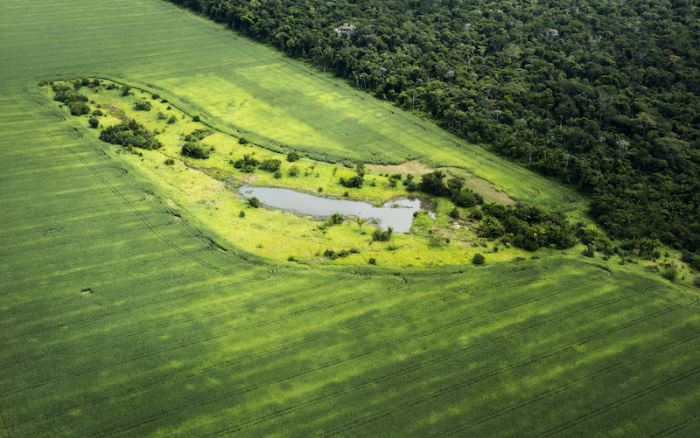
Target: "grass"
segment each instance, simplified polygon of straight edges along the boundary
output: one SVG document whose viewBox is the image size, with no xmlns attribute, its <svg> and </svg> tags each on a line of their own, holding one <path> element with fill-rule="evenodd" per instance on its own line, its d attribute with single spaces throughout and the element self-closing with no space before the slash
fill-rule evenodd
<svg viewBox="0 0 700 438">
<path fill-rule="evenodd" d="M 190 83 L 192 107 L 209 105 L 193 92 L 197 75 L 222 74 L 230 82 L 236 75 L 224 71 L 274 57 L 283 70 L 307 72 L 264 48 L 256 59 L 252 44 L 160 1 L 132 0 L 105 2 L 39 0 L 31 3 L 10 0 L 0 3 L 0 54 L 4 62 L 0 79 L 0 436 L 263 436 L 267 435 L 534 436 L 694 436 L 700 424 L 699 316 L 697 290 L 682 289 L 635 265 L 571 255 L 553 255 L 534 260 L 485 265 L 400 270 L 377 266 L 326 266 L 310 268 L 259 258 L 234 246 L 216 247 L 220 237 L 199 219 L 204 209 L 174 218 L 166 189 L 141 176 L 130 162 L 112 159 L 75 119 L 64 120 L 33 84 L 46 77 L 110 76 L 161 85 L 175 77 Z"/>
</svg>

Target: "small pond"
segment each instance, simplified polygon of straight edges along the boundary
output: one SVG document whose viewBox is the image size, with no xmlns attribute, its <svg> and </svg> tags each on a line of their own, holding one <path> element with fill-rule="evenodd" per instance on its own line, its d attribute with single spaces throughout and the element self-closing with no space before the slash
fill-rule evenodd
<svg viewBox="0 0 700 438">
<path fill-rule="evenodd" d="M 303 215 L 308 215 L 318 218 L 328 217 L 337 212 L 345 216 L 354 216 L 363 218 L 375 223 L 384 230 L 392 226 L 395 232 L 400 233 L 408 232 L 412 224 L 414 212 L 421 210 L 427 211 L 434 220 L 435 218 L 435 205 L 429 200 L 418 198 L 401 198 L 389 201 L 380 207 L 376 207 L 367 202 L 318 196 L 287 189 L 263 187 L 240 186 L 237 191 L 245 198 L 257 197 L 266 207 Z"/>
</svg>

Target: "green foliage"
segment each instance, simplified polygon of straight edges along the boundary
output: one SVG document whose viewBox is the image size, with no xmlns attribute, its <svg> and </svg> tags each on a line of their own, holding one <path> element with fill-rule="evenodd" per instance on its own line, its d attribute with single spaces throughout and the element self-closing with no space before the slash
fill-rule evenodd
<svg viewBox="0 0 700 438">
<path fill-rule="evenodd" d="M 342 177 L 339 179 L 339 183 L 343 186 L 347 188 L 361 188 L 363 184 L 364 180 L 362 176 L 358 174 L 358 175 L 354 176 L 350 178 L 346 178 Z"/>
<path fill-rule="evenodd" d="M 542 247 L 553 247 L 561 249 L 573 247 L 577 242 L 575 227 L 568 221 L 563 213 L 556 211 L 550 212 L 541 207 L 518 203 L 515 207 L 510 206 L 506 207 L 499 204 L 487 204 L 482 207 L 482 211 L 485 216 L 482 223 L 477 230 L 477 234 L 481 237 L 492 239 L 502 238 L 503 242 L 530 251 L 534 251 Z"/>
<path fill-rule="evenodd" d="M 162 145 L 151 132 L 134 120 L 122 123 L 105 128 L 100 134 L 100 138 L 102 141 L 127 147 L 135 147 L 150 150 L 162 148 Z"/>
<path fill-rule="evenodd" d="M 172 158 L 167 158 L 164 163 L 166 165 L 167 165 L 171 166 L 175 164 L 175 160 Z"/>
<path fill-rule="evenodd" d="M 387 228 L 386 232 L 380 229 L 376 229 L 373 231 L 372 238 L 373 241 L 389 241 L 391 238 L 393 231 L 393 227 L 387 227 Z"/>
<path fill-rule="evenodd" d="M 172 124 L 176 123 L 177 119 L 174 115 L 171 115 L 167 122 L 168 124 Z"/>
<path fill-rule="evenodd" d="M 678 274 L 677 267 L 676 269 L 675 265 L 670 265 L 663 271 L 662 276 L 666 279 L 672 282 L 676 281 Z"/>
<path fill-rule="evenodd" d="M 202 159 L 206 159 L 210 157 L 212 151 L 211 147 L 205 146 L 198 142 L 189 141 L 189 142 L 184 143 L 181 149 L 181 154 L 193 158 Z"/>
<path fill-rule="evenodd" d="M 249 143 L 249 140 L 245 137 L 241 137 L 238 139 L 238 143 L 244 145 Z"/>
<path fill-rule="evenodd" d="M 99 125 L 99 120 L 98 120 L 94 118 L 90 118 L 88 121 L 91 128 L 96 129 Z"/>
<path fill-rule="evenodd" d="M 258 208 L 262 206 L 262 204 L 260 200 L 256 197 L 252 197 L 247 200 L 248 205 L 254 208 Z"/>
<path fill-rule="evenodd" d="M 480 253 L 476 253 L 473 257 L 472 259 L 472 263 L 475 265 L 481 265 L 485 264 L 485 259 L 484 255 Z"/>
<path fill-rule="evenodd" d="M 144 111 L 150 111 L 152 107 L 152 103 L 151 102 L 146 100 L 141 100 L 143 101 L 136 102 L 135 107 L 137 110 Z"/>
<path fill-rule="evenodd" d="M 85 102 L 77 101 L 73 101 L 68 104 L 69 108 L 72 115 L 77 116 L 88 114 L 90 112 L 90 108 Z"/>
<path fill-rule="evenodd" d="M 279 171 L 281 166 L 281 160 L 277 159 L 265 159 L 267 160 L 263 160 L 260 164 L 260 169 L 273 173 Z"/>
<path fill-rule="evenodd" d="M 287 155 L 287 161 L 290 162 L 295 162 L 299 160 L 300 159 L 300 155 L 296 152 L 289 152 Z"/>
<path fill-rule="evenodd" d="M 259 161 L 254 158 L 252 154 L 244 154 L 243 159 L 238 160 L 234 162 L 234 167 L 248 173 L 252 173 L 258 165 Z"/>
<path fill-rule="evenodd" d="M 335 212 L 327 219 L 325 223 L 330 226 L 335 225 L 339 225 L 343 223 L 345 219 L 345 218 L 341 213 Z"/>
<path fill-rule="evenodd" d="M 242 210 L 240 211 L 238 216 L 241 218 L 245 218 L 246 216 L 246 215 L 245 211 Z"/>
</svg>

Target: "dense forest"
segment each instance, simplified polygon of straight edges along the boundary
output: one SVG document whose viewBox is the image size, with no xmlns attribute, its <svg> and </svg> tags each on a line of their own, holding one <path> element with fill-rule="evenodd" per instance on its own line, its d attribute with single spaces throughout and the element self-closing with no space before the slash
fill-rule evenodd
<svg viewBox="0 0 700 438">
<path fill-rule="evenodd" d="M 565 182 L 592 196 L 591 214 L 614 238 L 634 240 L 652 238 L 687 251 L 700 252 L 700 81 L 699 63 L 700 9 L 696 0 L 582 0 L 578 1 L 438 0 L 303 0 L 297 1 L 169 0 L 196 11 L 297 58 L 305 59 L 396 105 L 434 120 L 448 131 L 489 148 L 540 173 Z"/>
</svg>

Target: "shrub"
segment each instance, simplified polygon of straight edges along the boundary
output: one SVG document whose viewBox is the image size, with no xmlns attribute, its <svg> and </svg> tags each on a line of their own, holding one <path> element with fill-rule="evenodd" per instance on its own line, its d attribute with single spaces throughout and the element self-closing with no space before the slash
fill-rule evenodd
<svg viewBox="0 0 700 438">
<path fill-rule="evenodd" d="M 94 118 L 90 118 L 88 121 L 90 125 L 91 128 L 96 128 L 99 126 L 99 122 L 98 120 Z"/>
<path fill-rule="evenodd" d="M 195 122 L 200 122 L 201 120 L 200 116 L 198 115 L 196 115 L 191 119 Z"/>
<path fill-rule="evenodd" d="M 125 122 L 105 128 L 100 134 L 100 139 L 106 142 L 123 146 L 128 148 L 130 146 L 145 149 L 159 149 L 162 145 L 154 136 L 154 135 L 136 121 L 133 120 L 129 122 Z"/>
<path fill-rule="evenodd" d="M 103 116 L 103 112 L 99 109 L 97 109 L 92 112 L 93 117 L 94 116 L 99 117 L 99 116 Z"/>
<path fill-rule="evenodd" d="M 279 179 L 283 176 L 281 172 L 280 171 L 276 171 L 278 172 L 275 172 L 274 177 L 275 179 Z"/>
<path fill-rule="evenodd" d="M 246 216 L 246 215 L 245 211 L 241 210 L 239 213 L 239 217 L 241 218 L 245 218 Z"/>
<path fill-rule="evenodd" d="M 345 219 L 343 215 L 337 212 L 335 212 L 326 221 L 328 225 L 338 225 L 343 223 L 344 219 Z"/>
<path fill-rule="evenodd" d="M 476 253 L 473 257 L 472 259 L 472 263 L 475 265 L 481 265 L 485 264 L 485 258 L 482 253 Z"/>
<path fill-rule="evenodd" d="M 460 213 L 458 208 L 456 206 L 455 208 L 451 210 L 448 214 L 452 219 L 456 219 L 455 220 L 460 218 Z"/>
<path fill-rule="evenodd" d="M 140 101 L 135 104 L 135 108 L 138 110 L 143 111 L 150 111 L 152 107 L 151 101 L 147 101 L 143 100 L 145 101 Z"/>
<path fill-rule="evenodd" d="M 131 88 L 127 86 L 122 86 L 122 91 L 121 95 L 123 96 L 127 96 L 130 95 Z"/>
<path fill-rule="evenodd" d="M 161 97 L 157 94 L 152 94 L 152 99 L 155 100 L 159 99 Z"/>
<path fill-rule="evenodd" d="M 372 238 L 373 241 L 389 241 L 393 232 L 393 227 L 388 227 L 386 231 L 384 231 L 380 229 L 376 229 L 373 231 Z"/>
<path fill-rule="evenodd" d="M 298 166 L 293 166 L 289 169 L 288 174 L 288 175 L 294 177 L 298 176 L 300 170 Z"/>
<path fill-rule="evenodd" d="M 244 137 L 240 137 L 238 141 L 240 143 L 238 144 L 242 144 L 244 145 L 249 143 L 249 141 Z"/>
<path fill-rule="evenodd" d="M 289 152 L 287 156 L 287 161 L 290 162 L 294 162 L 299 160 L 300 158 L 299 154 L 296 152 Z"/>
<path fill-rule="evenodd" d="M 207 147 L 195 142 L 186 142 L 182 147 L 181 154 L 192 158 L 205 159 L 209 158 L 211 152 L 211 148 Z"/>
<path fill-rule="evenodd" d="M 257 208 L 261 207 L 262 204 L 260 200 L 256 197 L 252 197 L 247 200 L 249 206 L 254 207 L 252 208 Z"/>
<path fill-rule="evenodd" d="M 671 265 L 666 268 L 662 274 L 663 277 L 672 282 L 676 281 L 678 275 L 678 271 L 674 265 Z"/>
<path fill-rule="evenodd" d="M 340 184 L 343 186 L 347 188 L 361 188 L 361 187 L 363 183 L 363 177 L 359 175 L 356 175 L 356 176 L 346 179 L 342 177 L 339 180 Z"/>
<path fill-rule="evenodd" d="M 69 103 L 68 104 L 69 108 L 72 115 L 77 116 L 87 114 L 91 111 L 90 110 L 89 106 L 84 102 L 80 101 L 73 101 Z"/>
<path fill-rule="evenodd" d="M 266 159 L 260 164 L 260 168 L 263 170 L 271 172 L 276 172 L 280 169 L 281 165 L 281 161 L 278 159 Z"/>
<path fill-rule="evenodd" d="M 175 160 L 173 158 L 169 158 L 165 160 L 164 164 L 167 165 L 171 165 L 171 166 L 175 164 Z"/>
<path fill-rule="evenodd" d="M 376 263 L 377 263 L 375 258 L 370 258 L 368 261 L 369 264 L 372 265 L 376 265 Z"/>
<path fill-rule="evenodd" d="M 167 123 L 170 124 L 174 124 L 177 120 L 177 119 L 174 115 L 170 115 L 172 116 L 168 119 Z"/>
</svg>

